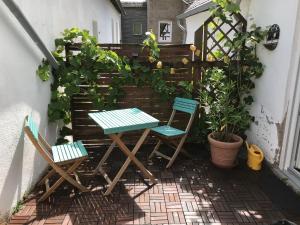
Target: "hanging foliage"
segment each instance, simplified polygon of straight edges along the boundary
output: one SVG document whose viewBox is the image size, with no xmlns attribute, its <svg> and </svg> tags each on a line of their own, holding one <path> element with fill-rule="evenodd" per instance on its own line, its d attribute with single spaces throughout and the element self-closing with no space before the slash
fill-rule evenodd
<svg viewBox="0 0 300 225">
<path fill-rule="evenodd" d="M 102 49 L 97 42 L 95 37 L 91 36 L 87 30 L 81 30 L 77 28 L 71 28 L 64 31 L 61 38 L 55 40 L 56 50 L 52 53 L 59 63 L 58 69 L 53 72 L 53 81 L 51 85 L 51 99 L 48 108 L 48 113 L 49 121 L 53 122 L 62 120 L 65 124 L 71 123 L 71 100 L 72 96 L 80 93 L 86 95 L 93 103 L 96 108 L 100 110 L 106 110 L 115 108 L 119 98 L 125 95 L 121 87 L 126 84 L 133 84 L 139 86 L 148 85 L 164 99 L 168 99 L 175 94 L 176 86 L 167 83 L 164 78 L 170 73 L 170 68 L 165 66 L 159 60 L 160 52 L 155 35 L 151 32 L 146 33 L 147 37 L 143 43 L 144 46 L 142 50 L 149 52 L 148 58 L 149 62 L 145 65 L 134 59 L 130 60 L 126 57 L 121 57 L 114 51 Z M 114 76 L 108 89 L 108 93 L 101 93 L 99 84 L 97 83 L 102 73 L 107 71 L 114 72 L 120 75 Z M 50 67 L 47 61 L 43 60 L 41 64 L 38 68 L 37 73 L 41 80 L 46 81 L 50 79 Z M 66 56 L 66 46 L 78 44 L 79 48 L 76 53 Z M 67 128 L 63 128 L 61 133 L 63 138 L 58 139 L 60 143 L 65 141 L 63 137 L 71 132 Z M 83 85 L 88 88 L 80 88 Z"/>
</svg>

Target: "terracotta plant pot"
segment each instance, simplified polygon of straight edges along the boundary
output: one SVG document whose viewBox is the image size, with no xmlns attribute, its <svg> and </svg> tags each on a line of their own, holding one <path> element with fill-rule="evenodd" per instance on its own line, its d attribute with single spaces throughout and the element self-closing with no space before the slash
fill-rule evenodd
<svg viewBox="0 0 300 225">
<path fill-rule="evenodd" d="M 243 139 L 237 135 L 233 135 L 233 140 L 236 142 L 224 142 L 218 141 L 212 138 L 213 134 L 214 133 L 212 133 L 208 135 L 208 140 L 210 144 L 212 163 L 218 167 L 223 168 L 233 168 L 236 164 L 236 158 L 239 151 L 243 143 Z"/>
</svg>

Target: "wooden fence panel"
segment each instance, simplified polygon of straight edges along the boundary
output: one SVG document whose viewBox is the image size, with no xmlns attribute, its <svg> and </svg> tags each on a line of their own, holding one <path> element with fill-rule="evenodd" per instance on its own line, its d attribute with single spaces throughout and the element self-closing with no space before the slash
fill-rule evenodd
<svg viewBox="0 0 300 225">
<path fill-rule="evenodd" d="M 102 130 L 98 127 L 96 123 L 88 117 L 88 113 L 98 111 L 87 97 L 83 93 L 73 96 L 71 104 L 72 112 L 72 122 L 73 136 L 74 140 L 82 140 L 88 148 L 109 144 L 110 142 L 109 138 L 103 134 Z M 127 108 L 136 107 L 146 112 L 160 120 L 161 124 L 166 124 L 170 116 L 172 109 L 172 100 L 168 101 L 163 101 L 159 95 L 153 91 L 151 87 L 146 86 L 138 87 L 130 85 L 127 85 L 123 87 L 125 94 L 117 103 L 118 108 Z M 167 45 L 165 46 L 160 46 L 161 50 L 160 57 L 164 64 L 172 66 L 176 69 L 176 74 L 169 74 L 166 78 L 167 82 L 177 83 L 181 81 L 193 81 L 192 70 L 192 53 L 189 48 L 189 45 Z M 142 50 L 141 45 L 103 44 L 100 46 L 105 49 L 113 50 L 122 56 L 127 56 L 129 59 L 134 58 L 144 63 L 147 63 L 147 52 Z M 101 88 L 101 92 L 105 94 L 113 76 L 117 76 L 120 74 L 108 72 L 102 73 L 98 83 Z M 174 120 L 174 126 L 178 128 L 184 129 L 187 123 L 188 115 L 178 113 Z M 141 132 L 131 132 L 124 136 L 124 139 L 128 144 L 135 143 L 141 134 Z M 78 46 L 68 46 L 68 51 L 78 51 Z M 152 143 L 156 140 L 150 135 L 146 142 L 148 143 Z M 189 63 L 185 65 L 181 62 L 184 57 L 188 59 Z M 81 88 L 89 88 L 83 86 Z"/>
</svg>

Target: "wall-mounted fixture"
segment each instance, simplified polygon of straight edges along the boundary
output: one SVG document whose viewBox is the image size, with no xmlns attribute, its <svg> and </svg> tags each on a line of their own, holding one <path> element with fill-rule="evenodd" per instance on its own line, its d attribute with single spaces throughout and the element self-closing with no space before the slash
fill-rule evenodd
<svg viewBox="0 0 300 225">
<path fill-rule="evenodd" d="M 274 50 L 277 46 L 279 41 L 280 33 L 280 28 L 278 24 L 273 24 L 269 29 L 267 33 L 266 38 L 264 45 L 268 50 Z"/>
</svg>

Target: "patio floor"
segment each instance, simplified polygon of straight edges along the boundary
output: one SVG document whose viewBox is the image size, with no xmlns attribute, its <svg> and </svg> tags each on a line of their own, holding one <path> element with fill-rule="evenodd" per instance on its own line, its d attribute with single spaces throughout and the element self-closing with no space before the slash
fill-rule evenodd
<svg viewBox="0 0 300 225">
<path fill-rule="evenodd" d="M 150 150 L 146 145 L 138 154 L 138 156 L 158 180 L 158 184 L 149 189 L 141 180 L 139 175 L 134 172 L 133 167 L 129 168 L 123 178 L 110 196 L 103 196 L 105 182 L 101 176 L 91 176 L 91 172 L 99 160 L 104 151 L 103 149 L 89 150 L 90 158 L 81 168 L 83 184 L 90 187 L 92 191 L 88 193 L 79 193 L 66 182 L 52 195 L 50 199 L 38 204 L 36 200 L 40 194 L 41 188 L 36 188 L 29 196 L 21 210 L 11 218 L 10 224 L 61 224 L 65 225 L 78 224 L 198 224 L 271 224 L 275 221 L 285 218 L 300 224 L 300 197 L 293 192 L 282 182 L 274 176 L 266 166 L 260 173 L 251 171 L 245 166 L 245 162 L 241 159 L 237 168 L 230 170 L 220 170 L 211 165 L 207 151 L 198 146 L 187 146 L 187 149 L 195 156 L 192 160 L 180 155 L 171 169 L 165 169 L 166 160 L 154 159 L 152 164 L 146 160 Z M 114 164 L 109 173 L 114 173 L 123 161 L 121 151 L 115 151 L 112 157 Z"/>
</svg>

